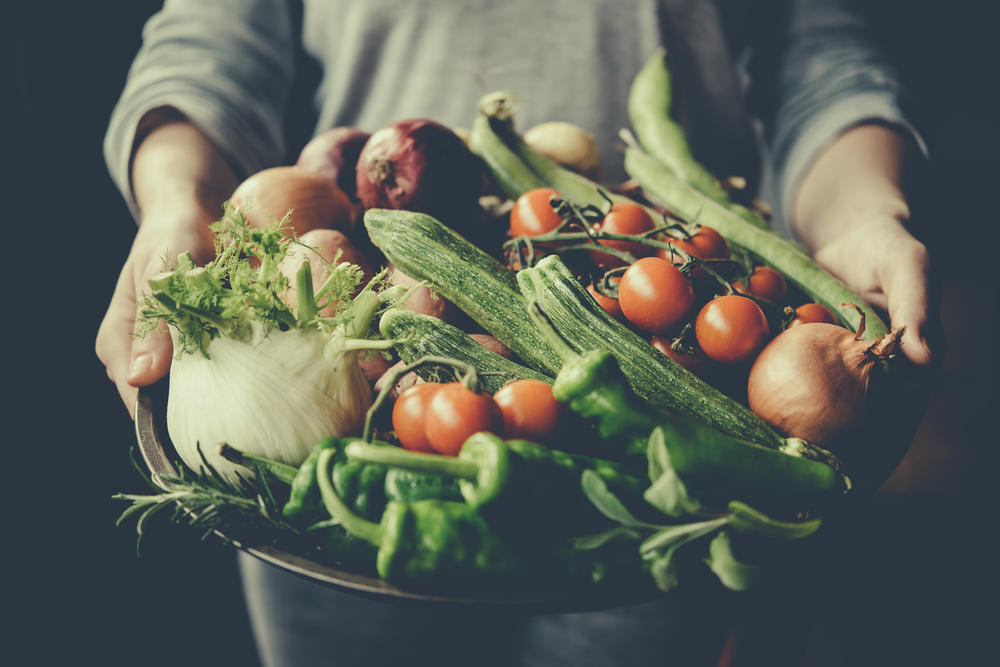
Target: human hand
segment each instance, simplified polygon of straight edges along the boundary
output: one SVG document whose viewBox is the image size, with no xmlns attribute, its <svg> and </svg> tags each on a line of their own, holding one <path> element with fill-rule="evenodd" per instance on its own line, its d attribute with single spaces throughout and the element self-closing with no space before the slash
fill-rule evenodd
<svg viewBox="0 0 1000 667">
<path fill-rule="evenodd" d="M 203 264 L 212 258 L 213 244 L 209 224 L 221 216 L 223 202 L 235 187 L 235 178 L 227 164 L 203 134 L 191 125 L 181 122 L 162 126 L 147 136 L 136 151 L 132 171 L 134 192 L 142 214 L 139 228 L 118 280 L 107 311 L 99 327 L 95 349 L 132 417 L 139 387 L 150 385 L 165 376 L 169 369 L 172 355 L 171 340 L 165 328 L 150 331 L 141 338 L 135 336 L 135 325 L 149 279 L 161 272 L 182 252 L 189 251 L 196 263 Z"/>
<path fill-rule="evenodd" d="M 930 364 L 932 352 L 928 344 L 929 312 L 929 255 L 926 247 L 909 233 L 905 225 L 910 220 L 910 210 L 904 192 L 904 174 L 910 148 L 899 133 L 880 125 L 861 125 L 845 133 L 821 154 L 803 179 L 795 203 L 792 228 L 819 264 L 838 277 L 869 303 L 888 312 L 893 327 L 907 326 L 901 341 L 901 350 L 914 364 Z"/>
</svg>

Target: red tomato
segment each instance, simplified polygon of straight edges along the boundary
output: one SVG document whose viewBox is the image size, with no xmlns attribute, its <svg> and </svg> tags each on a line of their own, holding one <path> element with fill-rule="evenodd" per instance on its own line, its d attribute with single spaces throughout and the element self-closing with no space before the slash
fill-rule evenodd
<svg viewBox="0 0 1000 667">
<path fill-rule="evenodd" d="M 739 292 L 746 293 L 756 297 L 766 299 L 775 303 L 782 303 L 787 296 L 787 283 L 782 274 L 772 268 L 764 266 L 756 266 L 748 279 L 748 290 L 738 281 L 733 284 L 734 288 Z"/>
<path fill-rule="evenodd" d="M 712 227 L 703 226 L 688 240 L 669 238 L 664 241 L 695 257 L 702 259 L 723 259 L 729 256 L 728 246 L 724 238 Z M 666 249 L 657 250 L 657 256 L 678 265 L 683 263 L 683 259 Z"/>
<path fill-rule="evenodd" d="M 598 292 L 594 285 L 590 284 L 586 289 L 600 306 L 611 316 L 616 319 L 621 319 L 623 316 L 619 300 Z M 613 277 L 611 281 L 620 284 L 621 277 Z"/>
<path fill-rule="evenodd" d="M 650 342 L 652 346 L 691 372 L 700 377 L 704 377 L 708 369 L 708 359 L 701 353 L 696 352 L 692 354 L 673 349 L 671 339 L 659 336 L 654 336 Z"/>
<path fill-rule="evenodd" d="M 654 221 L 642 206 L 636 203 L 628 202 L 620 202 L 614 204 L 601 222 L 594 225 L 593 230 L 599 232 L 633 235 L 651 231 L 655 226 Z M 637 242 L 614 240 L 601 240 L 598 244 L 617 250 L 630 253 L 636 259 L 654 254 L 654 248 Z M 623 266 L 626 262 L 613 255 L 599 251 L 590 251 L 591 260 L 596 264 L 612 267 Z"/>
<path fill-rule="evenodd" d="M 769 334 L 769 326 L 766 318 L 759 306 L 750 299 L 737 295 L 726 295 L 711 300 L 701 310 L 696 318 L 695 329 L 696 338 L 699 346 L 711 360 L 726 363 L 735 363 L 748 361 L 756 355 L 767 341 Z"/>
<path fill-rule="evenodd" d="M 563 412 L 563 405 L 554 398 L 551 386 L 545 382 L 533 379 L 520 379 L 508 383 L 494 394 L 494 399 L 500 410 L 503 421 L 503 436 L 509 438 L 520 438 L 533 441 L 543 442 L 552 436 L 555 432 Z"/>
<path fill-rule="evenodd" d="M 619 303 L 623 314 L 634 325 L 652 333 L 663 333 L 674 328 L 687 318 L 696 302 L 693 289 L 687 278 L 672 264 L 656 257 L 647 257 L 636 261 L 625 272 L 619 285 Z"/>
<path fill-rule="evenodd" d="M 396 400 L 392 412 L 392 422 L 395 433 L 403 447 L 408 450 L 429 452 L 433 451 L 427 438 L 425 430 L 426 420 L 426 414 L 429 402 L 443 385 L 439 383 L 429 382 L 414 385 L 403 391 Z"/>
<path fill-rule="evenodd" d="M 428 442 L 433 450 L 446 455 L 456 456 L 467 438 L 475 433 L 482 431 L 497 433 L 502 428 L 503 420 L 498 406 L 491 395 L 473 392 L 458 382 L 444 383 L 427 404 L 425 431 Z"/>
<path fill-rule="evenodd" d="M 795 309 L 795 316 L 788 325 L 788 328 L 801 324 L 810 323 L 827 323 L 836 325 L 840 324 L 834 314 L 829 308 L 817 303 L 806 303 Z"/>
<path fill-rule="evenodd" d="M 562 197 L 559 193 L 550 188 L 537 188 L 526 192 L 516 199 L 513 207 L 510 212 L 510 228 L 511 236 L 536 236 L 553 231 L 562 223 L 562 219 L 551 206 L 550 201 L 552 197 Z"/>
</svg>

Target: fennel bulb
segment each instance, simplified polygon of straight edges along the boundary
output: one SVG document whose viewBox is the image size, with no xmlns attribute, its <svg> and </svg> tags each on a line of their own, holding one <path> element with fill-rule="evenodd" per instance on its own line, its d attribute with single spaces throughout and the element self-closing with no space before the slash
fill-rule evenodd
<svg viewBox="0 0 1000 667">
<path fill-rule="evenodd" d="M 229 481 L 238 484 L 241 477 L 252 477 L 250 471 L 219 456 L 218 447 L 224 443 L 242 451 L 298 466 L 324 437 L 360 434 L 372 398 L 371 389 L 357 361 L 358 350 L 387 348 L 391 341 L 368 340 L 372 318 L 399 290 L 376 291 L 384 273 L 356 293 L 362 270 L 351 263 L 331 264 L 324 284 L 315 292 L 308 261 L 296 272 L 295 310 L 281 299 L 291 285 L 280 269 L 292 239 L 283 232 L 280 224 L 265 230 L 249 228 L 239 213 L 227 207 L 227 214 L 215 225 L 217 257 L 205 267 L 196 267 L 189 254 L 180 255 L 174 268 L 149 282 L 151 291 L 142 314 L 147 331 L 162 319 L 169 325 L 175 353 L 169 377 L 166 429 L 181 461 L 197 472 L 207 464 Z M 319 316 L 319 311 L 333 303 L 337 311 L 330 317 Z"/>
</svg>

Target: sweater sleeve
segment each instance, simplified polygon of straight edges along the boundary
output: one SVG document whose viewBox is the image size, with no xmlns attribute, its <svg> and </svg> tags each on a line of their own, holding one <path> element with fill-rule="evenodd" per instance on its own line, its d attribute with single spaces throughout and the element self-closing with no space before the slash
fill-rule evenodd
<svg viewBox="0 0 1000 667">
<path fill-rule="evenodd" d="M 769 197 L 775 210 L 775 223 L 784 234 L 790 235 L 789 220 L 797 188 L 808 169 L 823 150 L 848 129 L 868 121 L 890 125 L 912 138 L 923 154 L 927 155 L 926 147 L 913 122 L 912 104 L 897 72 L 880 50 L 869 26 L 850 0 L 796 0 L 790 3 L 786 37 L 780 40 L 773 94 L 775 106 L 769 136 L 772 171 Z"/>
<path fill-rule="evenodd" d="M 109 172 L 137 220 L 138 212 L 130 182 L 131 159 L 143 126 L 155 121 L 158 112 L 180 113 L 204 132 L 215 143 L 240 178 L 277 163 L 284 155 L 282 128 L 284 107 L 293 82 L 295 54 L 290 10 L 285 0 L 169 0 L 144 26 L 142 45 L 130 68 L 123 91 L 111 115 L 104 142 L 104 153 Z"/>
</svg>

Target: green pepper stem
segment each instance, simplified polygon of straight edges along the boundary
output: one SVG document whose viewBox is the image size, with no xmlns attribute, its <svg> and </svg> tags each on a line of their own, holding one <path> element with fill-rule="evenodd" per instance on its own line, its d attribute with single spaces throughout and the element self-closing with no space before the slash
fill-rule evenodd
<svg viewBox="0 0 1000 667">
<path fill-rule="evenodd" d="M 274 460 L 244 452 L 233 447 L 226 443 L 222 443 L 219 447 L 219 454 L 228 461 L 248 467 L 256 465 L 269 472 L 279 481 L 289 484 L 293 482 L 298 471 L 296 467 Z"/>
<path fill-rule="evenodd" d="M 371 463 L 379 464 L 407 470 L 437 474 L 472 480 L 477 478 L 479 471 L 479 465 L 473 462 L 442 455 L 409 451 L 396 447 L 375 446 L 358 440 L 350 443 L 345 447 L 345 452 L 348 457 Z"/>
<path fill-rule="evenodd" d="M 334 448 L 321 450 L 318 457 L 316 470 L 317 480 L 324 506 L 333 518 L 350 534 L 378 546 L 381 542 L 383 532 L 381 525 L 367 520 L 352 512 L 336 492 L 332 479 Z"/>
</svg>

